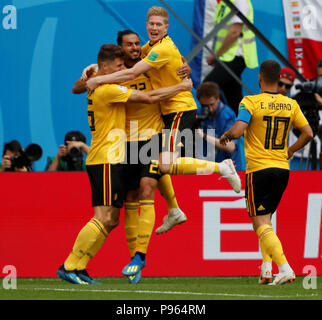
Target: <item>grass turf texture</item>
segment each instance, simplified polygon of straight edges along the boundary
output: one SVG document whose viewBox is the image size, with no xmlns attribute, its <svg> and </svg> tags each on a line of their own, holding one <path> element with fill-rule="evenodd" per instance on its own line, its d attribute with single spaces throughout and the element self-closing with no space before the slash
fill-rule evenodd
<svg viewBox="0 0 322 320">
<path fill-rule="evenodd" d="M 56 278 L 17 278 L 17 289 L 4 289 L 2 285 L 3 279 L 0 279 L 0 300 L 173 300 L 289 300 L 322 300 L 322 275 L 316 278 L 316 289 L 305 289 L 303 283 L 308 281 L 303 277 L 297 277 L 294 283 L 278 286 L 258 285 L 258 277 L 170 277 L 172 278 L 160 277 L 142 278 L 142 281 L 136 285 L 129 285 L 126 278 L 94 278 L 103 284 L 98 285 L 77 285 L 66 282 Z"/>
</svg>

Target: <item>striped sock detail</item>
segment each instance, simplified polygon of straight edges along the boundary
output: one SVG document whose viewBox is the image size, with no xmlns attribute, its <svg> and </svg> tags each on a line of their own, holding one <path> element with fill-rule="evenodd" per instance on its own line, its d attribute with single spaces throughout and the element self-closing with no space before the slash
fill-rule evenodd
<svg viewBox="0 0 322 320">
<path fill-rule="evenodd" d="M 267 227 L 269 228 L 267 228 L 264 230 L 259 234 L 258 235 L 259 239 L 261 240 L 262 237 L 266 234 L 270 232 L 274 232 L 273 228 Z"/>
<path fill-rule="evenodd" d="M 154 200 L 140 200 L 140 204 L 141 206 L 144 205 L 154 205 Z"/>
<path fill-rule="evenodd" d="M 125 202 L 125 209 L 128 210 L 137 210 L 139 206 L 139 202 Z"/>
<path fill-rule="evenodd" d="M 106 229 L 102 223 L 98 220 L 94 218 L 93 218 L 88 222 L 90 223 L 96 227 L 99 231 L 100 232 L 106 237 L 107 237 L 108 233 Z"/>
</svg>

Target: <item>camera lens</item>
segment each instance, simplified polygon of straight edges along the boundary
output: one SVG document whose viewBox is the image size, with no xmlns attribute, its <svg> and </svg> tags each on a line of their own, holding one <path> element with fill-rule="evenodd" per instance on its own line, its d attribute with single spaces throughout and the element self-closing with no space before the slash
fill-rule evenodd
<svg viewBox="0 0 322 320">
<path fill-rule="evenodd" d="M 80 148 L 74 147 L 72 147 L 69 152 L 69 154 L 73 157 L 78 157 L 82 156 L 82 152 L 81 152 Z"/>
</svg>

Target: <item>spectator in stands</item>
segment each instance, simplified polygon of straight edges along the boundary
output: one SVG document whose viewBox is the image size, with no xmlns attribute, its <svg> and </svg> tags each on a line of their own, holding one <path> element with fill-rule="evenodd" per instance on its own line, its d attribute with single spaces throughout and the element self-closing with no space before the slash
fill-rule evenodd
<svg viewBox="0 0 322 320">
<path fill-rule="evenodd" d="M 233 71 L 239 79 L 245 67 L 254 68 L 258 67 L 258 63 L 256 43 L 254 34 L 243 22 L 236 14 L 218 31 L 216 38 L 214 52 L 221 62 Z M 207 57 L 207 63 L 215 68 L 205 77 L 204 82 L 212 81 L 217 83 L 223 91 L 229 105 L 237 116 L 239 103 L 242 99 L 242 87 L 224 68 L 215 58 L 211 53 Z M 248 20 L 253 24 L 253 8 L 250 0 L 230 0 Z M 218 25 L 231 11 L 224 1 L 220 1 L 216 8 L 214 23 Z"/>
<path fill-rule="evenodd" d="M 278 83 L 278 93 L 282 94 L 283 95 L 288 95 L 289 92 L 294 83 L 294 81 L 296 77 L 295 73 L 292 69 L 287 67 L 283 67 L 281 70 L 281 75 L 280 79 Z"/>
<path fill-rule="evenodd" d="M 202 147 L 197 139 L 197 154 L 198 158 L 206 159 L 212 161 L 220 162 L 230 157 L 234 162 L 237 170 L 245 170 L 245 166 L 243 165 L 241 149 L 243 146 L 240 141 L 240 139 L 229 141 L 225 146 L 219 143 L 219 139 L 221 135 L 232 127 L 236 119 L 236 116 L 232 109 L 220 101 L 220 93 L 218 85 L 213 82 L 204 82 L 197 88 L 197 97 L 201 105 L 203 117 L 202 121 L 200 121 L 200 128 L 198 129 L 198 133 L 203 139 Z"/>
<path fill-rule="evenodd" d="M 28 170 L 27 166 L 24 165 L 19 163 L 16 163 L 15 159 L 23 153 L 23 150 L 20 144 L 17 140 L 11 140 L 13 141 L 4 144 L 2 159 L 2 162 L 0 166 L 0 172 L 8 171 L 23 172 L 27 172 Z"/>
<path fill-rule="evenodd" d="M 71 131 L 65 134 L 64 145 L 60 145 L 57 153 L 56 157 L 48 157 L 48 161 L 46 171 L 86 171 L 86 168 L 84 158 L 84 154 L 87 155 L 89 148 L 86 143 L 86 139 L 83 133 L 79 131 Z"/>
</svg>

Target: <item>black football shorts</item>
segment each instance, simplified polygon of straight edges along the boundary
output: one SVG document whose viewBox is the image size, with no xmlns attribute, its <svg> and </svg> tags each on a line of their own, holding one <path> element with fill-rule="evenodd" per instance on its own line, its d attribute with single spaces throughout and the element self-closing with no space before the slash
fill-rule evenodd
<svg viewBox="0 0 322 320">
<path fill-rule="evenodd" d="M 125 170 L 126 174 L 126 190 L 135 190 L 139 188 L 141 178 L 148 177 L 157 180 L 159 180 L 161 176 L 158 165 L 159 154 L 161 141 L 161 135 L 156 135 L 151 137 L 151 139 L 146 141 L 131 141 L 127 143 L 126 156 L 127 161 Z"/>
<path fill-rule="evenodd" d="M 287 186 L 289 177 L 289 170 L 285 169 L 275 168 L 269 168 L 257 171 L 246 174 L 245 193 L 246 202 L 248 213 L 250 217 L 261 215 L 269 214 L 273 214 L 276 210 L 279 204 L 283 194 Z"/>
<path fill-rule="evenodd" d="M 197 122 L 196 118 L 197 110 L 191 110 L 189 111 L 183 111 L 175 113 L 171 113 L 163 116 L 163 120 L 165 126 L 162 132 L 162 151 L 178 152 L 180 157 L 194 157 L 195 153 L 195 148 L 194 144 L 195 140 L 195 131 L 197 127 Z"/>
<path fill-rule="evenodd" d="M 125 197 L 126 190 L 125 185 L 125 165 L 120 163 L 116 164 L 109 164 L 87 165 L 86 167 L 88 175 L 90 182 L 92 193 L 92 206 L 112 206 L 118 208 L 122 208 Z"/>
</svg>

